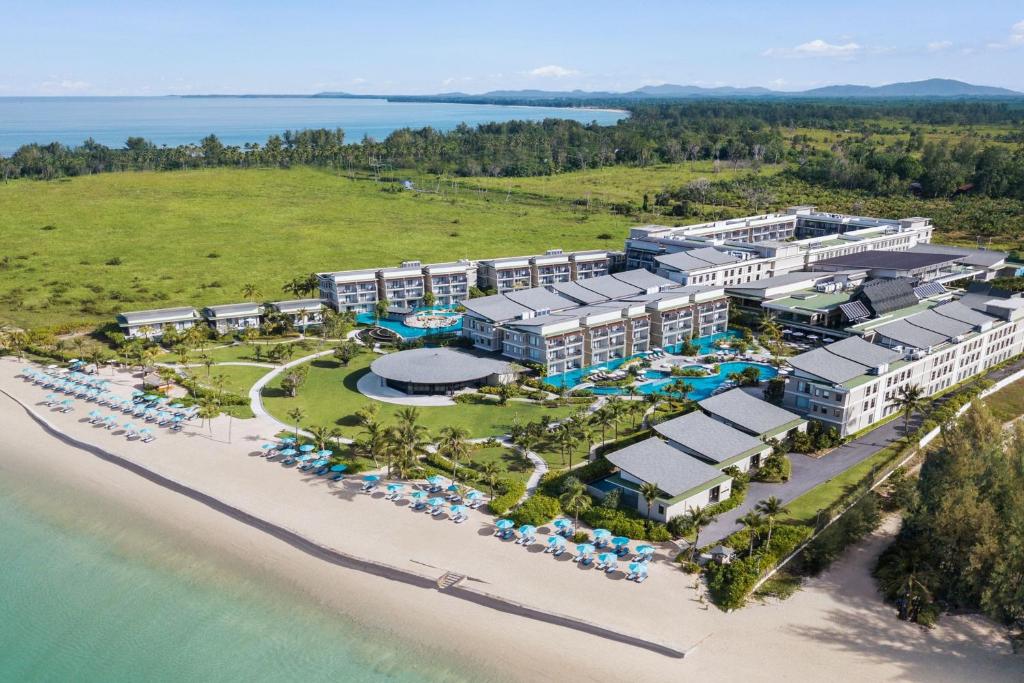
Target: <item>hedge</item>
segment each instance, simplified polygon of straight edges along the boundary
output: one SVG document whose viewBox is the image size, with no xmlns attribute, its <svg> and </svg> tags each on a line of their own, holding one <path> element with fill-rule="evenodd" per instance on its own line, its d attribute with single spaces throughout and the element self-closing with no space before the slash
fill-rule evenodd
<svg viewBox="0 0 1024 683">
<path fill-rule="evenodd" d="M 606 442 L 598 446 L 594 449 L 594 453 L 598 456 L 602 456 L 607 453 L 618 450 L 642 441 L 653 435 L 653 430 L 649 429 L 641 429 L 635 433 L 618 439 Z"/>
<path fill-rule="evenodd" d="M 492 498 L 488 505 L 493 514 L 500 517 L 505 515 L 526 493 L 526 488 L 525 483 L 517 480 L 505 479 L 499 481 L 498 488 L 503 492 Z"/>
<path fill-rule="evenodd" d="M 609 474 L 614 466 L 605 458 L 598 456 L 596 459 L 582 466 L 566 471 L 557 472 L 549 471 L 542 476 L 539 486 L 544 493 L 551 496 L 561 495 L 564 481 L 570 476 L 576 478 L 585 483 Z"/>
<path fill-rule="evenodd" d="M 809 527 L 785 524 L 777 524 L 774 528 L 770 544 L 755 549 L 754 555 L 746 557 L 733 559 L 730 563 L 723 565 L 712 563 L 706 568 L 710 595 L 715 604 L 724 609 L 734 609 L 742 606 L 747 596 L 760 578 L 763 571 L 769 571 L 790 554 L 813 533 Z M 744 529 L 732 534 L 721 543 L 739 552 L 745 552 L 750 543 L 750 530 Z"/>
<path fill-rule="evenodd" d="M 581 519 L 593 528 L 604 528 L 610 530 L 614 536 L 623 536 L 637 540 L 645 540 L 655 542 L 662 542 L 672 540 L 666 525 L 641 518 L 638 513 L 622 509 L 611 509 L 598 506 L 591 508 L 580 515 Z"/>
<path fill-rule="evenodd" d="M 536 526 L 546 524 L 560 515 L 562 511 L 561 506 L 558 500 L 549 496 L 538 494 L 530 497 L 524 503 L 513 510 L 510 517 L 519 525 L 526 524 Z"/>
</svg>

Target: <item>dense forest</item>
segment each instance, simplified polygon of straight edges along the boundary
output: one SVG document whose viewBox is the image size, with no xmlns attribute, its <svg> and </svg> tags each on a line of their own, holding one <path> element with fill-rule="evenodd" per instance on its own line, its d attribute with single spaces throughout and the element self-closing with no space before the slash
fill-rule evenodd
<svg viewBox="0 0 1024 683">
<path fill-rule="evenodd" d="M 129 138 L 122 148 L 110 148 L 90 140 L 74 148 L 57 143 L 24 145 L 8 158 L 0 157 L 0 175 L 4 178 L 53 178 L 114 171 L 183 169 L 216 166 L 284 166 L 307 164 L 350 170 L 409 169 L 460 176 L 534 176 L 615 165 L 642 165 L 693 160 L 744 161 L 755 165 L 788 162 L 789 174 L 817 186 L 861 190 L 880 195 L 915 193 L 928 197 L 949 197 L 961 191 L 1024 200 L 1024 108 L 1009 102 L 939 102 L 897 103 L 700 101 L 646 105 L 629 104 L 630 116 L 609 127 L 557 119 L 534 122 L 519 121 L 460 127 L 445 133 L 429 128 L 397 130 L 383 140 L 346 141 L 343 130 L 285 131 L 260 145 L 226 146 L 213 134 L 194 145 L 158 146 L 140 137 Z M 998 126 L 996 134 L 961 136 L 953 141 L 925 142 L 924 126 Z M 796 130 L 829 131 L 837 136 L 825 146 Z"/>
<path fill-rule="evenodd" d="M 901 617 L 927 625 L 935 621 L 942 610 L 980 610 L 1000 623 L 1024 625 L 1024 428 L 1019 423 L 1011 438 L 1006 440 L 1002 426 L 985 408 L 971 408 L 955 426 L 944 430 L 941 448 L 927 456 L 916 490 L 909 495 L 908 510 L 896 542 L 881 556 L 876 572 L 885 596 L 896 603 Z"/>
</svg>

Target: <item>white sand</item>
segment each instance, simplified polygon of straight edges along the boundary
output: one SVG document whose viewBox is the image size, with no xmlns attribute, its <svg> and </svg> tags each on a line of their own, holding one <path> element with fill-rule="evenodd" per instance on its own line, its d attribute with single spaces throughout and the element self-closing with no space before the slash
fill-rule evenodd
<svg viewBox="0 0 1024 683">
<path fill-rule="evenodd" d="M 783 603 L 752 607 L 727 615 L 699 603 L 690 578 L 672 567 L 663 548 L 646 584 L 635 585 L 493 538 L 486 516 L 473 511 L 470 523 L 458 525 L 357 493 L 355 481 L 342 487 L 268 462 L 253 454 L 275 427 L 252 420 L 233 422 L 233 444 L 227 444 L 227 419 L 215 420 L 212 439 L 206 431 L 191 427 L 180 435 L 158 430 L 159 439 L 150 445 L 131 441 L 83 422 L 92 405 L 79 400 L 73 414 L 57 414 L 38 404 L 47 391 L 14 377 L 23 364 L 9 358 L 0 360 L 0 388 L 70 436 L 95 445 L 246 512 L 299 533 L 318 544 L 435 579 L 448 569 L 471 576 L 471 585 L 493 595 L 587 621 L 690 653 L 683 660 L 563 627 L 490 609 L 440 592 L 374 576 L 319 559 L 239 521 L 49 436 L 10 399 L 0 394 L 0 427 L 5 435 L 0 467 L 37 472 L 41 486 L 70 485 L 118 500 L 130 509 L 219 546 L 225 553 L 298 584 L 333 608 L 361 621 L 395 629 L 405 638 L 501 669 L 510 679 L 527 680 L 557 672 L 566 679 L 620 680 L 625 677 L 659 679 L 689 675 L 716 675 L 730 681 L 745 675 L 754 680 L 814 680 L 839 675 L 842 680 L 1021 681 L 1024 658 L 1012 656 L 999 630 L 979 618 L 946 618 L 930 633 L 897 620 L 892 609 L 879 601 L 867 570 L 892 531 L 880 532 L 845 557 L 832 570 Z M 436 614 L 446 615 L 443 629 L 436 626 Z"/>
</svg>

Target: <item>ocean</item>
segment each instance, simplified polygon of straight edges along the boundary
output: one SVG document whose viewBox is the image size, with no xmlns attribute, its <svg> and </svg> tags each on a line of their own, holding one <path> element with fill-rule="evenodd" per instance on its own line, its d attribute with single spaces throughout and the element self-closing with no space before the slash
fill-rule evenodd
<svg viewBox="0 0 1024 683">
<path fill-rule="evenodd" d="M 346 681 L 361 682 L 466 681 L 478 679 L 480 674 L 456 669 L 435 652 L 423 652 L 391 635 L 355 623 L 314 603 L 310 597 L 247 573 L 189 543 L 110 509 L 109 502 L 86 498 L 65 488 L 56 494 L 43 491 L 56 482 L 25 481 L 16 483 L 7 471 L 0 480 L 0 662 L 0 682 L 70 681 L 103 683 L 181 681 Z"/>
<path fill-rule="evenodd" d="M 208 134 L 216 134 L 224 144 L 264 143 L 268 136 L 290 130 L 310 128 L 344 128 L 346 141 L 359 142 L 365 135 L 381 140 L 394 130 L 406 127 L 419 128 L 429 126 L 446 132 L 463 123 L 470 125 L 499 121 L 558 118 L 609 125 L 622 118 L 624 112 L 594 109 L 404 102 L 389 102 L 384 100 L 317 98 L 253 98 L 231 97 L 201 98 L 163 97 L 0 97 L 0 154 L 9 155 L 23 144 L 59 142 L 73 147 L 90 138 L 110 147 L 122 147 L 129 136 L 141 136 L 159 145 L 174 146 L 197 142 Z"/>
</svg>

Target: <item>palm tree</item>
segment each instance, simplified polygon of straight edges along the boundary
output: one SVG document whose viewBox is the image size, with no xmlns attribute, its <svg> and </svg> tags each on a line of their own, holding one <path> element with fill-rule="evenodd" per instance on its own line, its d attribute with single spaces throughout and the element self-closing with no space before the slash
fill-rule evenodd
<svg viewBox="0 0 1024 683">
<path fill-rule="evenodd" d="M 373 419 L 363 422 L 364 429 L 353 445 L 356 454 L 373 460 L 375 467 L 379 467 L 378 455 L 383 455 L 389 446 L 390 429 Z"/>
<path fill-rule="evenodd" d="M 261 297 L 262 295 L 260 291 L 256 285 L 251 283 L 247 283 L 242 286 L 241 293 L 242 297 L 248 301 L 253 301 Z"/>
<path fill-rule="evenodd" d="M 606 407 L 612 419 L 612 424 L 614 425 L 615 439 L 618 440 L 619 436 L 619 421 L 627 408 L 622 400 L 616 397 L 612 397 L 607 402 Z"/>
<path fill-rule="evenodd" d="M 699 543 L 699 537 L 702 529 L 717 520 L 716 516 L 708 513 L 706 509 L 699 506 L 695 506 L 688 511 L 686 518 L 689 525 L 694 529 L 695 535 L 693 546 L 691 550 L 691 561 L 694 560 Z"/>
<path fill-rule="evenodd" d="M 312 436 L 314 443 L 320 451 L 326 449 L 334 435 L 332 430 L 325 426 L 311 426 L 309 430 Z"/>
<path fill-rule="evenodd" d="M 783 501 L 775 496 L 770 496 L 769 498 L 759 501 L 755 507 L 756 511 L 766 516 L 768 520 L 768 535 L 766 540 L 766 544 L 770 544 L 774 522 L 776 516 L 788 513 L 788 509 L 784 506 Z"/>
<path fill-rule="evenodd" d="M 694 391 L 694 386 L 683 378 L 678 378 L 669 385 L 669 390 L 674 394 L 679 394 L 679 401 L 685 401 L 688 395 L 689 394 Z"/>
<path fill-rule="evenodd" d="M 640 494 L 646 502 L 647 508 L 647 517 L 651 519 L 651 513 L 653 508 L 653 504 L 660 494 L 660 490 L 656 482 L 644 482 L 640 487 Z"/>
<path fill-rule="evenodd" d="M 752 555 L 755 540 L 760 530 L 765 525 L 764 517 L 759 513 L 751 511 L 737 519 L 737 524 L 741 525 L 750 532 L 750 541 L 748 551 L 748 555 Z"/>
<path fill-rule="evenodd" d="M 295 438 L 298 439 L 299 426 L 302 420 L 306 418 L 305 412 L 299 407 L 295 407 L 287 413 L 288 417 L 295 423 Z"/>
<path fill-rule="evenodd" d="M 590 509 L 592 502 L 590 497 L 586 492 L 582 484 L 577 484 L 567 490 L 560 496 L 559 500 L 563 509 L 574 514 L 574 527 L 578 527 L 578 520 L 580 514 Z"/>
<path fill-rule="evenodd" d="M 560 425 L 556 438 L 556 442 L 558 445 L 561 453 L 563 466 L 566 461 L 566 452 L 569 452 L 570 463 L 569 466 L 571 469 L 571 452 L 579 443 L 578 439 L 572 428 L 571 424 L 567 422 Z"/>
<path fill-rule="evenodd" d="M 209 396 L 205 396 L 199 400 L 199 407 L 198 416 L 207 423 L 211 436 L 212 434 L 212 421 L 220 412 L 220 407 L 217 400 Z"/>
<path fill-rule="evenodd" d="M 614 418 L 609 410 L 605 407 L 602 407 L 591 414 L 590 419 L 591 423 L 601 429 L 601 440 L 603 444 L 606 440 L 606 430 L 614 424 Z"/>
<path fill-rule="evenodd" d="M 440 431 L 441 439 L 439 445 L 439 451 L 452 462 L 452 479 L 454 484 L 457 477 L 457 470 L 460 459 L 468 458 L 470 450 L 468 440 L 469 432 L 466 428 L 459 426 L 445 426 Z"/>
<path fill-rule="evenodd" d="M 647 406 L 645 403 L 637 401 L 632 401 L 628 404 L 627 411 L 631 419 L 631 427 L 634 431 L 637 426 L 637 418 L 644 414 L 647 410 Z"/>
<path fill-rule="evenodd" d="M 493 499 L 496 484 L 501 472 L 500 468 L 492 461 L 483 463 L 480 467 L 479 471 L 484 481 L 488 483 L 491 498 Z"/>
<path fill-rule="evenodd" d="M 904 435 L 909 436 L 909 422 L 912 414 L 920 409 L 924 402 L 924 392 L 922 388 L 917 385 L 902 387 L 893 401 L 893 404 L 903 413 L 904 431 Z"/>
</svg>

